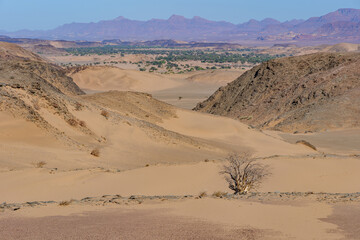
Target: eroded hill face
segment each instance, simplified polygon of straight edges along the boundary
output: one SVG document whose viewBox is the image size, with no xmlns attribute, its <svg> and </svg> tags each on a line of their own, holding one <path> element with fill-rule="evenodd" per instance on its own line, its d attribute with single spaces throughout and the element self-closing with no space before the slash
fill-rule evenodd
<svg viewBox="0 0 360 240">
<path fill-rule="evenodd" d="M 272 129 L 292 132 L 319 131 L 328 129 L 360 127 L 360 71 L 359 67 L 360 61 L 360 53 L 319 53 L 309 55 L 272 60 L 253 68 L 228 85 L 219 89 L 207 100 L 198 104 L 195 110 L 234 118 L 263 129 Z"/>
<path fill-rule="evenodd" d="M 4 42 L 0 42 L 0 57 L 1 59 L 12 60 L 16 59 L 25 60 L 30 60 L 35 61 L 44 62 L 44 59 L 33 53 L 22 48 L 17 45 L 10 43 Z"/>
</svg>

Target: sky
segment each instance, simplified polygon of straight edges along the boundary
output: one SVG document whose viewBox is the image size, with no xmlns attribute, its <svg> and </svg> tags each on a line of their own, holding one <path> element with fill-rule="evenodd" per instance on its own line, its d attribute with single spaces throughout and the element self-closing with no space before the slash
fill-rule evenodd
<svg viewBox="0 0 360 240">
<path fill-rule="evenodd" d="M 283 21 L 294 19 L 306 19 L 310 17 L 323 15 L 341 8 L 355 8 L 360 9 L 360 0 L 0 0 L 0 30 L 10 31 L 14 31 L 22 29 L 37 30 L 44 30 L 51 29 L 66 23 L 79 22 L 97 22 L 101 20 L 109 20 L 121 16 L 131 19 L 138 20 L 148 20 L 153 18 L 162 19 L 166 19 L 175 14 L 184 16 L 190 18 L 194 16 L 199 16 L 211 20 L 219 21 L 223 20 L 237 24 L 245 22 L 251 19 L 261 20 L 268 17 Z"/>
</svg>

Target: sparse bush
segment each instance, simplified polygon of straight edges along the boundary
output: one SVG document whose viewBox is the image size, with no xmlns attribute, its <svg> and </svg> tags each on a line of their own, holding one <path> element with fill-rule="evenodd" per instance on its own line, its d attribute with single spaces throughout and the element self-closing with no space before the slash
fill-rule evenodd
<svg viewBox="0 0 360 240">
<path fill-rule="evenodd" d="M 43 161 L 38 161 L 40 162 L 33 163 L 34 167 L 37 168 L 43 168 L 47 163 Z"/>
<path fill-rule="evenodd" d="M 108 119 L 110 115 L 108 111 L 104 110 L 102 110 L 101 113 L 101 115 L 105 117 L 107 119 Z"/>
<path fill-rule="evenodd" d="M 54 102 L 50 104 L 52 105 L 51 106 L 56 109 L 60 109 L 60 108 L 59 104 L 58 104 Z"/>
<path fill-rule="evenodd" d="M 229 188 L 234 191 L 234 194 L 245 194 L 259 185 L 264 178 L 270 174 L 268 170 L 268 166 L 259 163 L 254 160 L 249 153 L 243 153 L 241 154 L 232 154 L 227 157 L 227 163 L 223 167 L 221 173 L 225 175 L 225 178 L 229 185 Z"/>
<path fill-rule="evenodd" d="M 94 157 L 99 157 L 100 155 L 100 150 L 98 149 L 94 149 L 93 151 L 92 149 L 91 155 L 96 156 Z"/>
<path fill-rule="evenodd" d="M 307 141 L 303 140 L 300 140 L 295 143 L 297 144 L 302 144 L 316 151 L 317 151 L 316 147 Z"/>
<path fill-rule="evenodd" d="M 74 127 L 75 127 L 79 124 L 77 120 L 75 119 L 68 119 L 67 121 L 69 125 L 73 126 Z"/>
<path fill-rule="evenodd" d="M 76 102 L 75 105 L 75 110 L 77 111 L 81 111 L 83 107 L 84 106 L 80 103 Z"/>
<path fill-rule="evenodd" d="M 86 122 L 84 121 L 79 121 L 79 125 L 82 127 L 86 127 Z"/>
<path fill-rule="evenodd" d="M 204 190 L 204 192 L 200 192 L 199 194 L 199 198 L 203 198 L 207 196 L 207 194 Z"/>
<path fill-rule="evenodd" d="M 217 191 L 213 193 L 212 196 L 215 197 L 221 198 L 227 195 L 227 193 L 225 192 Z"/>
<path fill-rule="evenodd" d="M 59 206 L 69 206 L 70 205 L 72 201 L 61 201 L 59 204 Z"/>
</svg>

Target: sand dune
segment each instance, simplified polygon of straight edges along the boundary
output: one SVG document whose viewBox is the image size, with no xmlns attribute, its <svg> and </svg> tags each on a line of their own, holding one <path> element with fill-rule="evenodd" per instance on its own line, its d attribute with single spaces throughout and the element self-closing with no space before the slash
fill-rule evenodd
<svg viewBox="0 0 360 240">
<path fill-rule="evenodd" d="M 49 125 L 63 131 L 60 138 L 45 129 L 40 128 L 34 123 L 21 120 L 15 121 L 13 116 L 4 113 L 0 115 L 5 130 L 0 131 L 0 146 L 4 157 L 0 162 L 1 172 L 0 177 L 6 179 L 0 189 L 4 196 L 13 196 L 5 201 L 16 201 L 34 199 L 73 198 L 115 192 L 123 194 L 177 194 L 194 193 L 204 190 L 214 191 L 221 186 L 226 187 L 218 173 L 218 169 L 211 166 L 211 170 L 201 167 L 204 172 L 191 182 L 184 184 L 187 176 L 195 176 L 199 168 L 191 166 L 176 165 L 202 162 L 206 159 L 221 161 L 230 152 L 249 151 L 264 157 L 275 155 L 300 156 L 318 153 L 302 145 L 290 144 L 252 129 L 236 120 L 179 109 L 151 98 L 150 94 L 114 92 L 75 97 L 83 104 L 83 109 L 76 111 L 70 103 L 67 108 L 72 116 L 86 124 L 86 131 L 78 126 L 71 126 L 61 117 L 53 113 L 43 104 L 38 112 Z M 147 164 L 153 166 L 159 164 L 176 164 L 172 167 L 147 168 L 131 172 L 122 172 L 126 170 L 141 168 Z M 92 149 L 99 149 L 101 156 L 95 157 L 89 154 Z M 43 169 L 37 169 L 34 164 L 43 160 L 46 164 Z M 109 113 L 109 120 L 101 115 L 101 109 L 106 109 Z M 22 138 L 23 132 L 34 133 L 31 137 Z M 170 184 L 170 177 L 174 177 L 174 183 Z M 120 102 L 127 107 L 123 107 L 116 102 Z M 115 185 L 110 182 L 125 183 Z M 14 187 L 9 189 L 12 180 Z M 144 179 L 137 176 L 149 176 Z M 155 190 L 150 186 L 159 186 Z M 144 182 L 150 183 L 146 188 Z M 18 184 L 25 187 L 15 187 Z M 128 184 L 132 181 L 135 185 Z"/>
<path fill-rule="evenodd" d="M 182 74 L 160 74 L 136 71 L 137 70 L 121 69 L 116 67 L 99 66 L 95 67 L 87 67 L 74 70 L 69 74 L 81 88 L 88 92 L 102 92 L 111 90 L 128 91 L 136 91 L 150 93 L 156 98 L 160 100 L 182 108 L 192 109 L 199 102 L 204 100 L 208 97 L 219 87 L 227 83 L 232 81 L 241 75 L 246 70 L 208 70 Z"/>
<path fill-rule="evenodd" d="M 80 88 L 98 91 L 120 90 L 123 91 L 135 91 L 148 92 L 170 88 L 180 85 L 181 84 L 165 76 L 132 70 L 125 70 L 115 67 L 106 67 L 102 66 L 100 67 L 90 67 L 78 72 L 73 73 L 69 75 L 73 78 Z"/>
<path fill-rule="evenodd" d="M 160 164 L 119 172 L 115 169 L 106 170 L 97 168 L 86 170 L 55 171 L 47 168 L 41 169 L 27 169 L 0 173 L 0 189 L 2 193 L 0 202 L 20 202 L 53 200 L 57 201 L 75 199 L 80 199 L 90 196 L 97 196 L 119 194 L 123 196 L 140 195 L 196 195 L 204 191 L 210 194 L 216 191 L 231 192 L 220 173 L 222 162 L 218 160 L 214 162 L 207 162 L 183 164 Z M 330 157 L 326 158 L 320 157 L 313 158 L 305 157 L 300 158 L 282 157 L 261 160 L 270 166 L 272 175 L 265 180 L 263 184 L 258 190 L 262 192 L 309 192 L 348 193 L 357 192 L 360 186 L 360 178 L 357 172 L 360 166 L 358 159 L 354 158 L 342 159 Z"/>
</svg>

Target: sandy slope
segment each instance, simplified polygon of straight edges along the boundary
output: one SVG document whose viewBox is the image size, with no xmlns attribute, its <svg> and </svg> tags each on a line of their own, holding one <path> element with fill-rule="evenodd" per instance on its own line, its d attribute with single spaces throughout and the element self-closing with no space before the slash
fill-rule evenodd
<svg viewBox="0 0 360 240">
<path fill-rule="evenodd" d="M 270 134 L 279 136 L 281 140 L 282 139 L 291 143 L 294 143 L 299 140 L 305 140 L 316 146 L 319 151 L 329 153 L 345 155 L 360 155 L 360 131 L 359 127 L 354 129 L 345 129 L 331 130 L 324 132 L 317 133 L 297 134 L 291 134 L 279 132 L 270 132 Z"/>
<path fill-rule="evenodd" d="M 317 152 L 305 146 L 286 142 L 251 128 L 235 120 L 176 108 L 153 99 L 147 94 L 110 92 L 90 96 L 78 97 L 78 99 L 87 100 L 88 105 L 78 112 L 72 106 L 68 106 L 69 111 L 79 120 L 84 120 L 91 134 L 81 131 L 76 127 L 71 127 L 61 118 L 43 109 L 39 111 L 47 122 L 63 131 L 65 136 L 73 140 L 78 145 L 72 145 L 60 138 L 56 138 L 49 132 L 23 120 L 18 120 L 5 113 L 1 113 L 0 147 L 1 152 L 0 165 L 1 169 L 0 182 L 1 201 L 19 202 L 34 200 L 60 200 L 119 193 L 124 195 L 139 194 L 153 195 L 158 194 L 196 194 L 202 191 L 213 192 L 217 190 L 227 191 L 227 187 L 219 173 L 220 162 L 230 152 L 251 151 L 257 156 L 270 157 L 262 160 L 271 167 L 272 175 L 264 183 L 260 191 L 313 191 L 336 192 L 357 192 L 360 186 L 354 184 L 360 180 L 356 171 L 360 167 L 357 157 L 323 157 Z M 109 120 L 100 115 L 102 105 L 110 112 Z M 36 169 L 33 164 L 39 161 L 47 162 L 43 169 Z M 101 157 L 91 156 L 89 150 L 99 148 Z M 116 100 L 126 103 L 127 107 L 118 107 Z M 198 163 L 208 159 L 209 163 Z M 24 138 L 24 132 L 29 134 Z M 151 166 L 145 168 L 146 163 Z"/>
<path fill-rule="evenodd" d="M 178 110 L 177 112 L 178 118 L 164 120 L 164 123 L 160 125 L 167 129 L 187 135 L 195 137 L 207 139 L 210 141 L 216 142 L 221 145 L 228 145 L 232 147 L 233 151 L 239 150 L 241 149 L 253 152 L 258 156 L 287 155 L 294 155 L 309 154 L 314 153 L 308 149 L 308 148 L 293 144 L 289 144 L 264 134 L 243 124 L 238 121 L 227 118 L 185 110 Z"/>
<path fill-rule="evenodd" d="M 150 93 L 156 98 L 160 100 L 182 108 L 192 109 L 197 103 L 204 100 L 208 97 L 219 87 L 227 83 L 232 81 L 242 74 L 245 70 L 208 70 L 182 74 L 160 74 L 136 71 L 136 70 L 123 69 L 115 67 L 98 66 L 96 67 L 89 67 L 69 74 L 81 88 L 88 92 L 101 92 L 110 90 L 131 91 L 137 91 Z"/>
<path fill-rule="evenodd" d="M 148 168 L 127 172 L 123 170 L 144 167 L 147 163 L 151 166 L 158 164 L 184 164 L 201 162 L 206 159 L 221 160 L 230 152 L 251 151 L 258 156 L 287 155 L 299 156 L 317 153 L 302 145 L 291 144 L 266 135 L 235 120 L 179 109 L 158 101 L 145 94 L 110 92 L 90 96 L 78 97 L 79 101 L 87 100 L 87 106 L 77 112 L 72 105 L 67 108 L 78 120 L 85 121 L 87 131 L 71 126 L 58 115 L 43 107 L 38 111 L 47 123 L 57 129 L 61 129 L 65 137 L 57 138 L 45 129 L 41 129 L 33 123 L 15 119 L 14 117 L 4 113 L 0 115 L 4 129 L 0 131 L 0 142 L 2 157 L 0 161 L 1 170 L 0 179 L 8 179 L 0 183 L 0 190 L 6 201 L 44 200 L 83 197 L 89 195 L 110 194 L 115 192 L 123 194 L 180 194 L 195 193 L 206 190 L 214 191 L 221 187 L 227 189 L 218 173 L 218 168 L 211 166 L 208 170 L 188 165 Z M 35 169 L 34 164 L 40 161 L 47 162 L 43 169 Z M 104 106 L 111 116 L 107 119 L 99 113 Z M 98 148 L 101 156 L 95 157 L 90 155 L 90 150 Z M 126 103 L 127 107 L 119 107 L 115 99 Z M 186 183 L 187 176 L 195 176 Z M 168 179 L 174 176 L 173 183 Z M 30 134 L 23 138 L 25 132 Z"/>
<path fill-rule="evenodd" d="M 275 136 L 270 136 L 232 119 L 179 109 L 153 99 L 148 94 L 113 92 L 97 94 L 76 98 L 87 104 L 82 110 L 76 111 L 73 106 L 68 106 L 69 111 L 78 119 L 84 121 L 91 134 L 69 125 L 60 117 L 43 108 L 38 111 L 51 125 L 62 130 L 66 136 L 78 145 L 72 145 L 60 138 L 56 138 L 44 129 L 40 129 L 35 124 L 1 113 L 0 143 L 2 156 L 0 160 L 1 171 L 0 180 L 1 201 L 57 200 L 118 193 L 126 195 L 141 194 L 151 195 L 156 194 L 196 194 L 202 191 L 213 192 L 217 190 L 225 191 L 227 187 L 219 173 L 219 162 L 230 152 L 249 151 L 260 157 L 271 157 L 262 160 L 269 165 L 273 174 L 262 186 L 261 191 L 313 191 L 336 192 L 356 192 L 359 187 L 355 183 L 360 182 L 356 171 L 360 166 L 356 157 L 323 157 L 316 151 L 302 145 L 288 143 Z M 45 169 L 36 169 L 33 164 L 39 161 L 46 161 Z M 100 149 L 100 157 L 90 156 L 90 149 Z M 100 113 L 105 108 L 110 114 L 109 120 L 103 117 Z M 210 159 L 210 163 L 198 163 L 206 159 Z M 24 132 L 30 134 L 23 137 Z M 148 163 L 150 167 L 144 168 Z"/>
<path fill-rule="evenodd" d="M 115 67 L 101 67 L 90 67 L 83 70 L 70 75 L 79 86 L 83 89 L 102 91 L 115 90 L 128 91 L 126 90 L 135 91 L 148 92 L 170 88 L 180 85 L 181 84 L 165 76 L 132 70 L 126 70 Z"/>
<path fill-rule="evenodd" d="M 97 169 L 70 171 L 53 171 L 49 169 L 30 169 L 4 172 L 0 173 L 0 189 L 2 193 L 0 197 L 0 202 L 19 202 L 51 200 L 59 201 L 73 199 L 79 199 L 90 196 L 101 196 L 107 194 L 119 194 L 123 196 L 140 195 L 196 195 L 205 190 L 209 195 L 216 191 L 224 191 L 231 192 L 220 173 L 222 162 L 216 162 L 205 162 L 194 164 L 160 165 L 146 167 L 120 172 Z M 269 165 L 272 173 L 258 190 L 264 192 L 306 192 L 311 191 L 318 192 L 345 193 L 358 192 L 360 179 L 357 170 L 360 166 L 358 159 L 318 158 L 294 158 L 282 157 L 263 160 L 264 163 Z"/>
</svg>

